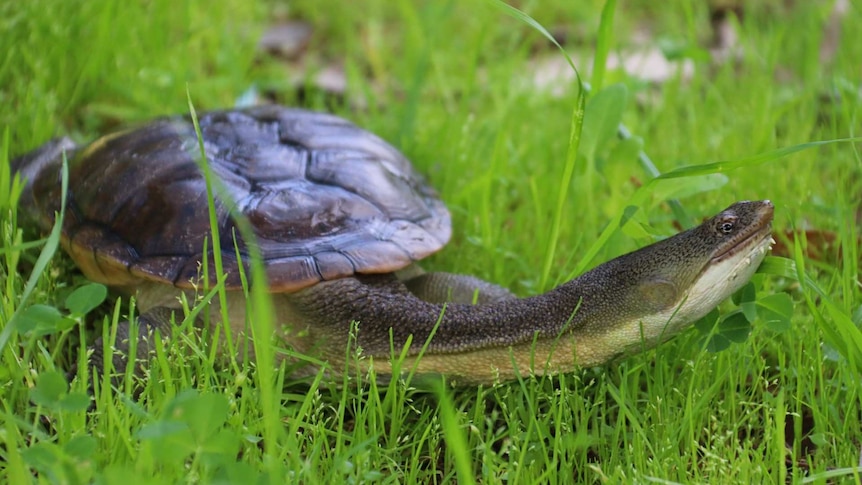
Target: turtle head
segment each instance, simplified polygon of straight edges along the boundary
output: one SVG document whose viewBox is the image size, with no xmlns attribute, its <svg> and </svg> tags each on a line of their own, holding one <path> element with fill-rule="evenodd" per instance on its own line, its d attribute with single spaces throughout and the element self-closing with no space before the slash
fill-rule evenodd
<svg viewBox="0 0 862 485">
<path fill-rule="evenodd" d="M 737 202 L 693 229 L 675 236 L 680 239 L 678 247 L 690 254 L 682 256 L 690 263 L 679 265 L 684 291 L 676 310 L 682 320 L 694 320 L 701 317 L 744 285 L 757 269 L 774 241 L 771 236 L 774 207 L 770 200 Z"/>
<path fill-rule="evenodd" d="M 608 292 L 612 293 L 614 304 L 595 305 L 603 317 L 594 321 L 602 330 L 597 333 L 607 332 L 603 343 L 618 349 L 624 349 L 647 342 L 653 343 L 667 339 L 706 314 L 744 285 L 754 273 L 765 256 L 772 242 L 771 229 L 774 207 L 769 200 L 737 202 L 698 226 L 599 266 L 582 277 L 597 286 L 601 283 L 602 292 L 594 292 L 594 300 L 601 301 L 607 298 Z"/>
</svg>

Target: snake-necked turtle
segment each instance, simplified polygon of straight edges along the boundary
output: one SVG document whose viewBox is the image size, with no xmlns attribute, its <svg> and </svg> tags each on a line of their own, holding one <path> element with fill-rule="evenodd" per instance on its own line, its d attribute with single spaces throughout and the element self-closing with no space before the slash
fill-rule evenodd
<svg viewBox="0 0 862 485">
<path fill-rule="evenodd" d="M 568 371 L 578 366 L 595 365 L 664 340 L 712 309 L 749 279 L 770 247 L 773 206 L 769 201 L 738 202 L 697 227 L 605 263 L 547 293 L 529 298 L 515 298 L 508 290 L 469 276 L 401 270 L 441 248 L 450 238 L 450 217 L 443 203 L 400 152 L 376 136 L 339 117 L 297 109 L 265 106 L 210 113 L 199 118 L 208 164 L 229 194 L 215 202 L 226 278 L 230 324 L 237 334 L 247 328 L 239 266 L 248 267 L 248 244 L 235 229 L 233 214 L 243 214 L 254 230 L 273 294 L 280 334 L 295 349 L 329 361 L 333 372 L 341 370 L 353 321 L 357 323 L 356 344 L 382 374 L 390 371 L 390 355 L 399 353 L 409 340 L 408 359 L 415 359 L 424 344 L 428 347 L 418 363 L 418 373 L 444 373 L 464 382 L 489 382 L 522 374 Z M 83 148 L 64 138 L 13 161 L 13 168 L 28 180 L 19 207 L 44 229 L 49 229 L 61 204 L 60 171 L 63 150 L 69 161 L 69 188 L 62 234 L 64 248 L 88 278 L 136 296 L 144 337 L 158 327 L 163 335 L 171 334 L 170 313 L 179 307 L 179 292 L 192 292 L 205 272 L 215 284 L 215 269 L 201 267 L 203 261 L 214 262 L 212 249 L 203 250 L 211 232 L 198 140 L 190 119 L 178 117 L 156 121 L 139 129 L 106 136 Z M 210 321 L 220 321 L 216 308 Z"/>
</svg>

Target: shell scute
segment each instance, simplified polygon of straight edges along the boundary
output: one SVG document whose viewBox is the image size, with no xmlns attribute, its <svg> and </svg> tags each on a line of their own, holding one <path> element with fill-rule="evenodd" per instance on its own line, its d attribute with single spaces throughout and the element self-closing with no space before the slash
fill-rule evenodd
<svg viewBox="0 0 862 485">
<path fill-rule="evenodd" d="M 402 154 L 378 137 L 336 116 L 275 106 L 265 106 L 246 109 L 205 113 L 199 119 L 208 165 L 225 190 L 214 203 L 228 288 L 240 286 L 240 265 L 247 271 L 249 249 L 236 228 L 236 217 L 245 217 L 253 228 L 273 291 L 294 291 L 321 281 L 358 274 L 395 271 L 440 249 L 450 238 L 450 216 L 442 202 Z M 113 285 L 128 285 L 140 278 L 189 287 L 205 272 L 215 282 L 206 186 L 199 162 L 199 144 L 189 119 L 173 118 L 102 138 L 82 150 L 70 162 L 69 209 L 64 224 L 64 244 L 88 277 Z M 41 171 L 33 184 L 33 201 L 47 220 L 61 205 L 57 168 Z"/>
</svg>

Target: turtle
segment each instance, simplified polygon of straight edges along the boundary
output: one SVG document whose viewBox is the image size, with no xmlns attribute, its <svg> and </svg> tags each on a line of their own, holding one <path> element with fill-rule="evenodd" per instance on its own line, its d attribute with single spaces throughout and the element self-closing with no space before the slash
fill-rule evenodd
<svg viewBox="0 0 862 485">
<path fill-rule="evenodd" d="M 51 228 L 62 204 L 61 178 L 62 160 L 68 160 L 68 187 L 61 245 L 87 278 L 136 298 L 139 327 L 136 358 L 144 366 L 152 337 L 172 335 L 180 298 L 220 281 L 226 287 L 229 324 L 236 339 L 247 335 L 247 305 L 243 288 L 254 247 L 260 252 L 273 302 L 278 337 L 301 355 L 312 355 L 333 374 L 347 370 L 345 347 L 353 337 L 362 364 L 382 375 L 393 373 L 393 358 L 400 356 L 419 374 L 445 374 L 457 383 L 493 383 L 527 375 L 552 374 L 604 363 L 656 345 L 691 325 L 747 282 L 771 247 L 772 203 L 768 200 L 736 202 L 697 226 L 604 263 L 543 294 L 520 298 L 505 288 L 469 275 L 421 271 L 416 262 L 441 249 L 451 239 L 451 216 L 441 198 L 401 152 L 381 138 L 333 114 L 272 105 L 206 112 L 199 116 L 200 140 L 190 116 L 163 117 L 137 128 L 107 135 L 84 147 L 62 137 L 12 161 L 12 167 L 25 181 L 18 207 L 24 218 L 43 230 Z M 113 363 L 116 371 L 125 369 L 130 333 L 128 320 L 120 324 Z M 211 228 L 205 166 L 221 188 L 211 205 L 217 219 Z M 248 241 L 237 228 L 240 220 L 247 221 L 254 235 Z M 211 303 L 212 322 L 220 322 L 219 303 Z M 310 364 L 295 371 L 300 374 L 320 371 Z M 92 364 L 98 368 L 102 361 L 97 344 Z M 224 263 L 221 275 L 215 269 L 216 252 Z M 220 244 L 214 248 L 212 234 L 218 233 Z"/>
</svg>

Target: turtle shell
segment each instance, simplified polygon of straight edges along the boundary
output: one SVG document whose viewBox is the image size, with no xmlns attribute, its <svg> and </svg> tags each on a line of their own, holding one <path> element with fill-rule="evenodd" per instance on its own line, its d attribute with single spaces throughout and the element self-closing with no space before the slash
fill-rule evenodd
<svg viewBox="0 0 862 485">
<path fill-rule="evenodd" d="M 294 291 L 316 283 L 361 273 L 393 272 L 440 249 L 450 239 L 450 216 L 443 203 L 400 152 L 376 136 L 337 116 L 276 106 L 261 106 L 253 108 L 205 113 L 199 119 L 208 166 L 220 183 L 214 184 L 217 228 L 227 288 L 241 286 L 240 266 L 248 274 L 250 244 L 258 244 L 272 291 Z M 63 245 L 90 279 L 118 286 L 132 286 L 144 278 L 186 288 L 198 284 L 205 273 L 212 284 L 216 281 L 206 183 L 201 165 L 199 143 L 189 118 L 172 118 L 151 123 L 138 129 L 104 137 L 79 151 L 70 162 L 67 211 L 63 226 Z M 33 183 L 33 197 L 44 217 L 51 217 L 60 207 L 59 171 L 56 167 L 42 171 Z M 235 223 L 240 216 L 252 226 L 256 241 L 244 241 Z"/>
</svg>

